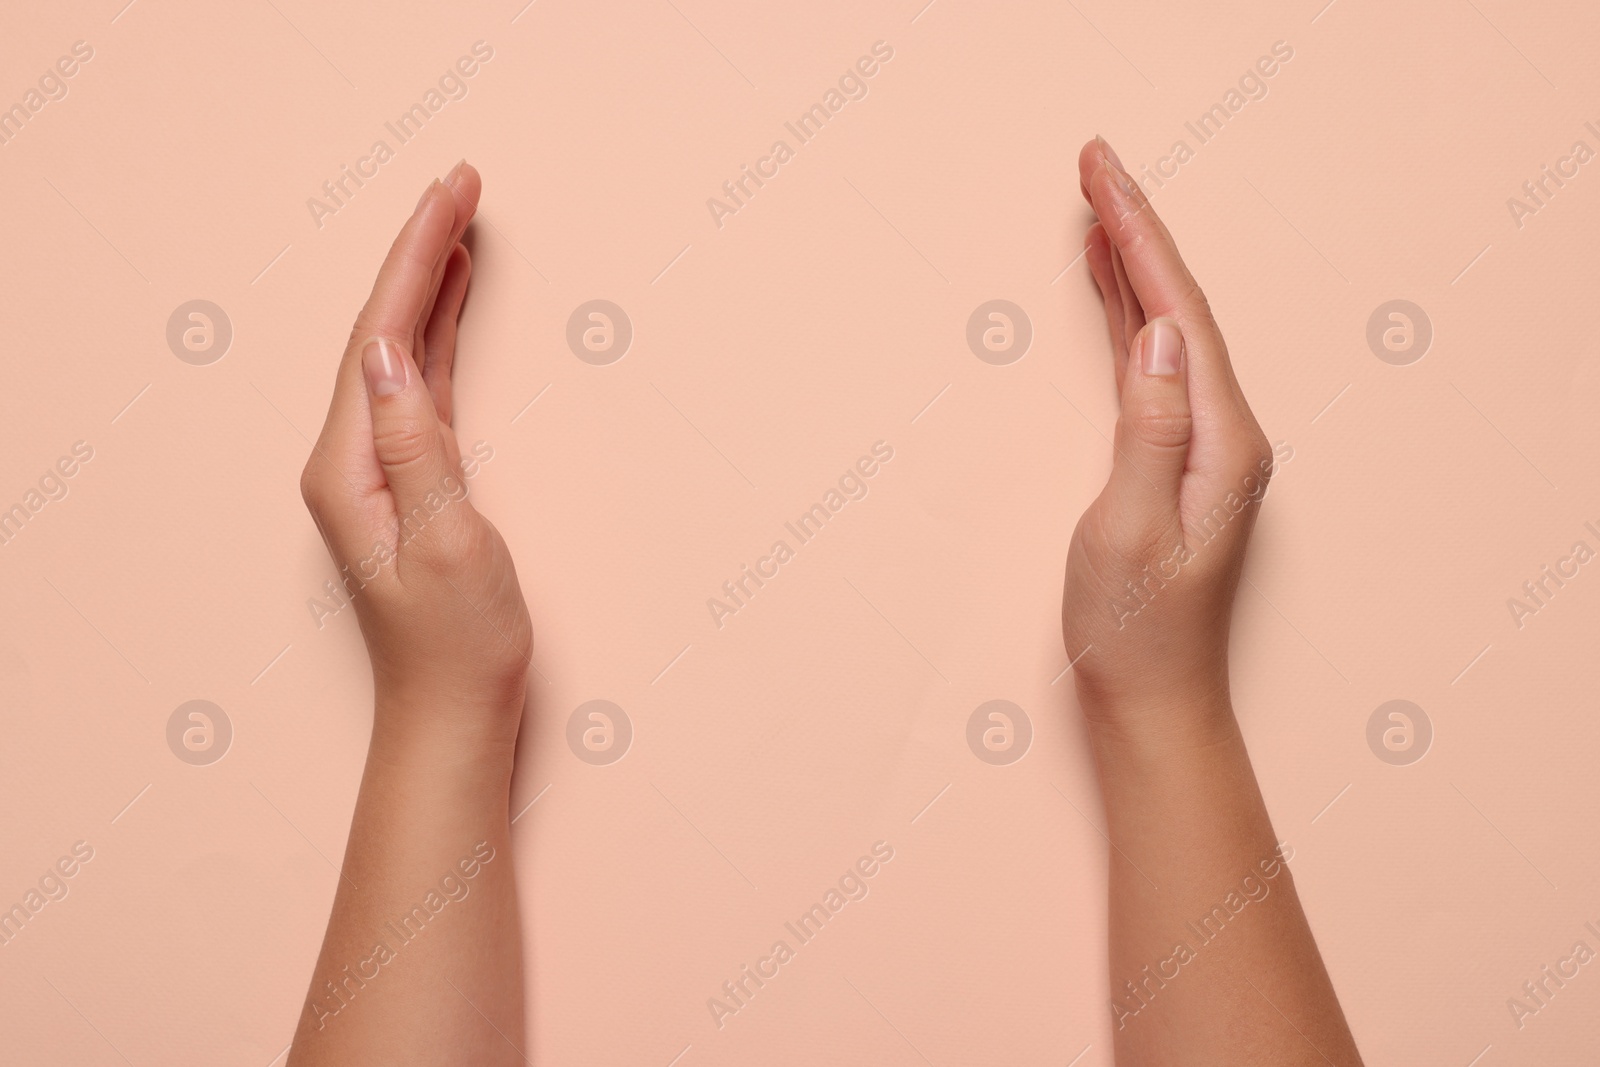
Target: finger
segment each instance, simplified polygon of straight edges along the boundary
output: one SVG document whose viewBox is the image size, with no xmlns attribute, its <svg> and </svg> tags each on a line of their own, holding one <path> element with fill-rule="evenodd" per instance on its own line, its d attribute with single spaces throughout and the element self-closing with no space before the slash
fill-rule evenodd
<svg viewBox="0 0 1600 1067">
<path fill-rule="evenodd" d="M 1128 339 L 1130 346 L 1146 322 L 1145 314 L 1141 304 L 1129 281 L 1122 255 L 1115 244 L 1111 244 L 1111 258 L 1115 277 L 1119 288 L 1124 315 L 1123 336 Z M 1123 361 L 1119 363 L 1119 369 L 1124 367 L 1127 353 L 1123 352 Z"/>
<path fill-rule="evenodd" d="M 376 336 L 367 338 L 362 345 L 361 365 L 371 411 L 372 447 L 393 498 L 396 513 L 403 516 L 424 504 L 425 498 L 439 489 L 450 466 L 442 428 L 432 397 L 402 340 Z"/>
<path fill-rule="evenodd" d="M 1086 239 L 1086 256 L 1091 271 L 1101 292 L 1114 359 L 1114 374 L 1119 397 L 1123 384 L 1127 352 L 1123 329 L 1125 321 L 1121 299 L 1121 291 L 1116 278 L 1111 256 L 1111 246 L 1103 228 L 1098 222 L 1090 227 Z"/>
<path fill-rule="evenodd" d="M 302 476 L 302 488 L 306 501 L 336 558 L 350 560 L 370 550 L 393 516 L 393 502 L 386 490 L 387 478 L 374 453 L 370 410 L 361 368 L 362 339 L 373 336 L 408 337 L 415 331 L 415 319 L 425 301 L 429 273 L 452 223 L 454 213 L 447 203 L 431 197 L 431 185 L 392 244 L 367 302 L 360 314 L 338 369 L 328 415 Z"/>
<path fill-rule="evenodd" d="M 1194 373 L 1192 383 L 1198 395 L 1224 388 L 1243 400 L 1206 297 L 1185 264 L 1172 237 L 1136 181 L 1116 163 L 1114 154 L 1098 151 L 1099 164 L 1087 179 L 1092 201 L 1109 238 L 1120 257 L 1130 287 L 1147 319 L 1164 316 L 1176 318 L 1184 329 Z M 1097 148 L 1093 143 L 1085 148 L 1086 154 Z"/>
<path fill-rule="evenodd" d="M 1178 322 L 1170 317 L 1152 320 L 1135 339 L 1127 368 L 1117 432 L 1117 447 L 1108 488 L 1112 496 L 1143 522 L 1175 518 L 1191 443 L 1192 421 L 1188 390 L 1185 336 Z"/>
<path fill-rule="evenodd" d="M 475 214 L 481 193 L 481 177 L 475 169 L 463 159 L 453 167 L 440 186 L 430 190 L 430 195 L 443 196 L 450 202 L 455 213 L 454 220 L 447 242 L 441 249 L 431 274 L 428 301 L 418 318 L 412 350 L 417 365 L 425 371 L 427 362 L 431 355 L 427 350 L 425 331 L 432 314 L 448 259 Z"/>
<path fill-rule="evenodd" d="M 425 330 L 425 341 L 429 354 L 423 373 L 424 381 L 434 401 L 439 420 L 446 425 L 452 424 L 452 372 L 458 328 L 459 313 L 467 290 L 471 272 L 471 258 L 464 245 L 457 244 L 448 257 L 438 294 Z"/>
</svg>

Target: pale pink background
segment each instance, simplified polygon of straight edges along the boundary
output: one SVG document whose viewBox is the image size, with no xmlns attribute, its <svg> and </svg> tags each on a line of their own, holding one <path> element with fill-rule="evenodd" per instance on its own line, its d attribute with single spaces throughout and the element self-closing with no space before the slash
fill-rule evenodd
<svg viewBox="0 0 1600 1067">
<path fill-rule="evenodd" d="M 1343 1003 L 1370 1063 L 1497 1066 L 1593 1062 L 1600 1039 L 1600 965 L 1588 967 L 1519 1032 L 1505 1002 L 1600 920 L 1595 704 L 1600 577 L 1586 570 L 1519 631 L 1505 602 L 1600 520 L 1600 389 L 1594 314 L 1600 162 L 1518 229 L 1505 202 L 1600 120 L 1600 18 L 1591 4 L 1461 0 L 1414 3 L 813 2 L 478 0 L 447 5 L 95 0 L 6 11 L 0 29 L 0 104 L 16 100 L 78 39 L 95 55 L 0 154 L 6 388 L 0 395 L 0 507 L 10 507 L 79 439 L 95 456 L 0 555 L 0 688 L 4 693 L 0 906 L 10 907 L 78 839 L 96 856 L 0 955 L 0 1059 L 21 1064 L 281 1064 L 327 915 L 365 746 L 370 680 L 351 613 L 317 630 L 306 602 L 334 572 L 297 496 L 297 475 L 324 413 L 336 358 L 383 251 L 426 181 L 467 155 L 486 179 L 458 376 L 460 434 L 496 449 L 473 491 L 513 547 L 538 627 L 538 678 L 514 791 L 515 829 L 530 971 L 530 1058 L 543 1064 L 1112 1063 L 1106 993 L 1103 819 L 1059 637 L 1059 584 L 1069 531 L 1105 475 L 1115 408 L 1100 304 L 1083 261 L 1077 148 L 1100 131 L 1134 169 L 1154 161 L 1277 40 L 1295 57 L 1156 197 L 1223 322 L 1240 378 L 1271 437 L 1295 446 L 1262 517 L 1236 614 L 1236 700 L 1268 801 Z M 704 604 L 880 438 L 896 450 L 870 489 L 720 631 Z M 878 839 L 897 850 L 872 887 L 720 1031 L 705 1004 Z M 896 55 L 828 128 L 719 231 L 704 204 L 879 39 Z M 320 231 L 304 203 L 480 39 L 495 58 Z M 1032 751 L 1008 768 L 980 763 L 964 740 L 968 714 L 995 697 L 1024 706 L 1036 730 Z M 622 304 L 637 334 L 622 362 L 590 367 L 565 348 L 567 315 L 593 297 Z M 1023 305 L 1037 334 L 1021 362 L 991 367 L 966 348 L 966 316 L 993 297 Z M 622 762 L 590 767 L 565 746 L 566 717 L 594 697 L 621 704 L 637 734 Z M 1437 337 L 1420 363 L 1390 367 L 1366 347 L 1368 314 L 1396 297 L 1425 307 Z M 1437 735 L 1422 762 L 1390 767 L 1367 749 L 1367 717 L 1395 697 L 1424 707 Z M 236 336 L 219 363 L 192 367 L 167 350 L 168 314 L 197 297 L 225 308 Z M 166 718 L 191 698 L 217 702 L 236 731 L 224 760 L 191 767 L 167 749 Z"/>
</svg>

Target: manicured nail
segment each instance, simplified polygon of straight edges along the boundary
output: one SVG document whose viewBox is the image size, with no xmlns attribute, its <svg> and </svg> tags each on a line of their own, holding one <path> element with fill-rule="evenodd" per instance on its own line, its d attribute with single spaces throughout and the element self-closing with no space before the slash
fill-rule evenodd
<svg viewBox="0 0 1600 1067">
<path fill-rule="evenodd" d="M 441 184 L 437 179 L 433 179 L 425 189 L 417 202 L 414 212 L 420 209 L 423 204 L 428 198 L 435 188 Z"/>
<path fill-rule="evenodd" d="M 407 368 L 408 358 L 394 342 L 379 339 L 369 342 L 364 349 L 362 360 L 364 373 L 370 393 L 377 397 L 391 396 L 403 390 L 407 382 Z"/>
<path fill-rule="evenodd" d="M 1184 349 L 1183 335 L 1176 322 L 1167 318 L 1158 318 L 1150 323 L 1145 332 L 1142 344 L 1142 363 L 1144 374 L 1151 376 L 1170 376 L 1181 373 Z"/>
<path fill-rule="evenodd" d="M 445 184 L 457 189 L 466 161 L 463 157 L 450 171 L 445 179 Z"/>
<path fill-rule="evenodd" d="M 1116 170 L 1126 173 L 1126 169 L 1115 151 L 1103 137 L 1097 135 L 1096 140 L 1104 157 L 1113 164 Z"/>
</svg>

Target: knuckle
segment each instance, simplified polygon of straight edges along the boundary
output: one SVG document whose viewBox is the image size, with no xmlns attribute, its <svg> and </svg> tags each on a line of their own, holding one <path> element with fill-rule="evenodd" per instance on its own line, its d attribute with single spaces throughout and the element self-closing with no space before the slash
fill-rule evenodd
<svg viewBox="0 0 1600 1067">
<path fill-rule="evenodd" d="M 1264 479 L 1270 477 L 1273 466 L 1273 451 L 1270 443 L 1263 432 L 1257 427 L 1252 426 L 1231 435 L 1226 449 L 1231 460 L 1241 472 L 1256 474 Z"/>
<path fill-rule="evenodd" d="M 392 467 L 406 467 L 418 465 L 428 460 L 435 452 L 436 427 L 422 417 L 408 414 L 375 422 L 373 431 L 374 448 L 384 465 Z"/>
<path fill-rule="evenodd" d="M 1187 445 L 1192 434 L 1193 422 L 1192 414 L 1186 404 L 1174 398 L 1147 398 L 1137 402 L 1125 416 L 1128 430 L 1134 439 L 1146 444 L 1161 447 L 1178 447 Z"/>
<path fill-rule="evenodd" d="M 300 474 L 299 484 L 302 500 L 309 510 L 316 511 L 321 498 L 321 480 L 315 472 L 314 462 L 309 461 Z"/>
</svg>

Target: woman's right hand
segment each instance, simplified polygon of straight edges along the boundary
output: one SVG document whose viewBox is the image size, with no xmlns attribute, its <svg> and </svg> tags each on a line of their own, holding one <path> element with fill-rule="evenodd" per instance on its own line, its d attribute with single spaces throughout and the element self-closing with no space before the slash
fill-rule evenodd
<svg viewBox="0 0 1600 1067">
<path fill-rule="evenodd" d="M 1251 528 L 1276 463 L 1288 457 L 1271 449 L 1233 374 L 1227 349 L 1208 302 L 1141 189 L 1102 139 L 1086 143 L 1080 154 L 1081 188 L 1100 219 L 1087 233 L 1087 259 L 1104 299 L 1120 406 L 1112 473 L 1103 491 L 1082 516 L 1069 549 L 1063 606 L 1064 634 L 1083 710 L 1091 722 L 1130 727 L 1152 715 L 1157 729 L 1179 725 L 1168 718 L 1180 708 L 1227 706 L 1229 622 Z"/>
<path fill-rule="evenodd" d="M 514 738 L 522 707 L 532 641 L 532 625 L 506 543 L 467 498 L 468 477 L 452 425 L 451 373 L 456 353 L 457 324 L 472 265 L 460 239 L 475 211 L 482 186 L 477 171 L 462 161 L 444 182 L 431 183 L 388 253 L 344 351 L 327 420 L 301 477 L 302 494 L 339 570 L 344 593 L 353 603 L 371 660 L 379 709 L 375 726 L 436 725 L 442 707 L 472 720 L 443 725 L 482 729 L 490 739 Z"/>
</svg>

